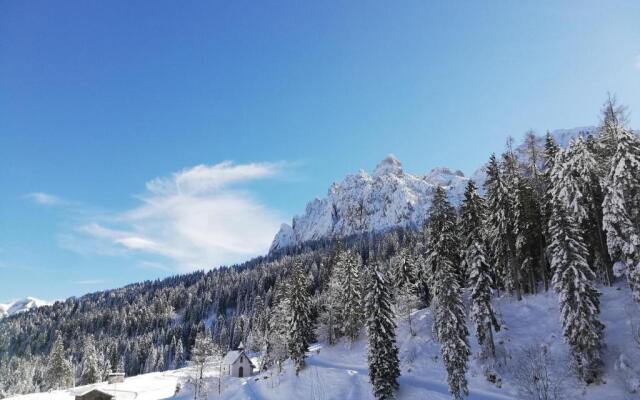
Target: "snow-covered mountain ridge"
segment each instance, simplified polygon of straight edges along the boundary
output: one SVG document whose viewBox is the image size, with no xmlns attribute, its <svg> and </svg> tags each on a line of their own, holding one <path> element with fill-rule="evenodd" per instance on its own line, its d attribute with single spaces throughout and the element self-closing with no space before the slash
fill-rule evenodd
<svg viewBox="0 0 640 400">
<path fill-rule="evenodd" d="M 271 250 L 277 250 L 307 241 L 336 236 L 343 236 L 372 231 L 382 231 L 396 227 L 420 226 L 425 220 L 435 188 L 440 185 L 448 188 L 452 202 L 459 203 L 468 179 L 461 171 L 447 168 L 437 168 L 423 176 L 405 173 L 400 162 L 391 154 L 379 163 L 371 174 L 361 170 L 357 174 L 349 175 L 341 182 L 332 184 L 326 197 L 322 199 L 317 198 L 307 204 L 304 214 L 293 218 L 292 225 L 283 224 L 273 242 Z"/>
<path fill-rule="evenodd" d="M 468 180 L 473 179 L 481 188 L 485 179 L 484 166 L 480 167 L 471 178 L 465 177 L 462 171 L 448 168 L 435 168 L 425 175 L 405 173 L 400 162 L 391 153 L 379 163 L 371 174 L 361 170 L 357 174 L 349 175 L 342 181 L 331 185 L 326 196 L 322 199 L 316 198 L 307 204 L 304 214 L 294 217 L 291 224 L 283 224 L 273 240 L 270 251 L 275 251 L 306 242 L 325 238 L 340 237 L 369 232 L 379 232 L 398 227 L 418 227 L 423 224 L 427 216 L 433 194 L 437 186 L 443 186 L 448 190 L 450 199 L 456 205 L 460 203 Z M 552 135 L 561 146 L 567 146 L 570 140 L 580 134 L 594 133 L 598 128 L 591 126 L 568 129 L 553 130 Z M 525 152 L 522 144 L 514 150 L 520 155 Z M 542 146 L 544 136 L 538 136 L 538 142 Z"/>
<path fill-rule="evenodd" d="M 4 304 L 0 304 L 0 318 L 7 317 L 18 313 L 27 311 L 42 306 L 51 305 L 51 303 L 49 302 L 32 297 L 27 297 L 8 303 Z"/>
</svg>

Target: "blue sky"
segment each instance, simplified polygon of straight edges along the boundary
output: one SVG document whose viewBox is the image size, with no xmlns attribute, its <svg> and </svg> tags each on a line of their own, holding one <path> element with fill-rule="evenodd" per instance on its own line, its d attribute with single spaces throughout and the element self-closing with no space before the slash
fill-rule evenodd
<svg viewBox="0 0 640 400">
<path fill-rule="evenodd" d="M 507 134 L 519 138 L 528 128 L 538 131 L 596 124 L 608 90 L 630 107 L 632 124 L 640 106 L 640 2 L 568 1 L 452 1 L 247 2 L 243 1 L 82 1 L 8 1 L 0 3 L 0 302 L 27 295 L 55 299 L 249 258 L 265 252 L 280 223 L 303 211 L 306 201 L 325 194 L 329 184 L 360 168 L 370 170 L 388 153 L 394 153 L 411 173 L 425 173 L 435 166 L 450 166 L 471 174 L 493 151 L 501 151 Z"/>
</svg>

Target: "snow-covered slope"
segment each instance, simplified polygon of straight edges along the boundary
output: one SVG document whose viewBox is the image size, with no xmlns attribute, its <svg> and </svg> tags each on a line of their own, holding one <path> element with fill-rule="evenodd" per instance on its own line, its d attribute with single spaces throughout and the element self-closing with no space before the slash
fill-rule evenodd
<svg viewBox="0 0 640 400">
<path fill-rule="evenodd" d="M 404 172 L 401 164 L 393 155 L 389 155 L 378 164 L 371 175 L 361 169 L 357 174 L 347 176 L 344 180 L 331 186 L 326 197 L 322 199 L 316 199 L 307 204 L 304 215 L 293 218 L 292 225 L 283 224 L 273 242 L 271 250 L 276 250 L 307 241 L 336 236 L 343 236 L 372 231 L 383 231 L 395 227 L 420 226 L 425 220 L 435 188 L 439 185 L 444 186 L 449 190 L 451 200 L 458 204 L 462 196 L 467 179 L 462 172 L 446 168 L 437 168 L 425 175 L 415 175 Z"/>
<path fill-rule="evenodd" d="M 519 302 L 507 296 L 493 301 L 502 329 L 496 333 L 497 360 L 493 365 L 477 360 L 479 350 L 472 324 L 468 322 L 473 355 L 469 363 L 467 376 L 470 391 L 469 400 L 508 400 L 525 399 L 517 375 L 526 363 L 526 350 L 550 354 L 549 375 L 560 384 L 562 392 L 557 399 L 578 400 L 624 400 L 637 398 L 638 393 L 631 393 L 640 373 L 640 345 L 633 340 L 632 328 L 640 323 L 640 314 L 626 287 L 603 288 L 601 320 L 605 323 L 604 375 L 602 384 L 586 386 L 576 380 L 568 366 L 569 349 L 563 339 L 557 297 L 553 292 L 527 297 Z M 307 367 L 296 377 L 292 365 L 287 361 L 282 374 L 270 371 L 247 378 L 225 378 L 222 396 L 218 398 L 214 367 L 210 373 L 210 399 L 263 399 L 364 400 L 373 399 L 368 379 L 366 337 L 365 333 L 351 347 L 341 343 L 331 347 L 319 343 L 312 346 L 308 354 Z M 401 369 L 399 400 L 422 399 L 449 400 L 446 372 L 440 358 L 440 346 L 432 337 L 432 318 L 429 308 L 415 312 L 412 317 L 416 335 L 412 336 L 405 321 L 398 321 L 397 336 Z M 118 399 L 154 400 L 159 399 L 193 399 L 193 393 L 185 382 L 188 372 L 184 369 L 131 377 L 116 386 L 103 383 L 91 386 L 117 395 Z M 84 392 L 91 387 L 81 387 L 74 389 L 13 397 L 14 400 L 72 400 L 75 394 Z M 484 374 L 487 367 L 495 372 L 500 383 L 494 384 L 487 381 Z M 180 381 L 181 391 L 174 397 L 176 386 Z"/>
<path fill-rule="evenodd" d="M 368 232 L 384 231 L 396 227 L 420 227 L 425 220 L 435 188 L 439 185 L 448 188 L 452 202 L 456 205 L 461 201 L 465 186 L 468 180 L 461 171 L 447 168 L 435 168 L 425 175 L 416 175 L 404 172 L 402 165 L 393 155 L 389 155 L 378 164 L 371 175 L 361 169 L 357 174 L 349 175 L 341 182 L 332 184 L 325 198 L 317 198 L 307 204 L 304 214 L 293 218 L 292 224 L 283 224 L 272 242 L 271 251 L 278 250 L 308 241 Z M 571 139 L 581 134 L 595 133 L 598 128 L 591 126 L 568 129 L 553 130 L 552 135 L 561 146 L 567 146 Z M 480 167 L 471 177 L 481 189 L 485 180 L 484 165 Z M 525 148 L 523 144 L 515 149 L 520 158 L 524 159 Z M 539 135 L 538 140 L 539 147 L 543 147 L 544 135 Z"/>
<path fill-rule="evenodd" d="M 30 310 L 31 309 L 52 304 L 46 301 L 31 297 L 27 297 L 5 304 L 0 304 L 0 318 L 13 315 L 14 314 Z"/>
</svg>

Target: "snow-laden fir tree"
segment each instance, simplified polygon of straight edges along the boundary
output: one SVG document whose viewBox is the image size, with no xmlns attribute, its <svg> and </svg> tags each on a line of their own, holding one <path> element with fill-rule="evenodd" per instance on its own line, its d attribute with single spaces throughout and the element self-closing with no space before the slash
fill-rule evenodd
<svg viewBox="0 0 640 400">
<path fill-rule="evenodd" d="M 224 314 L 220 313 L 216 320 L 216 325 L 215 329 L 216 329 L 215 339 L 217 345 L 224 351 L 228 351 L 230 347 L 229 348 L 230 342 L 230 335 L 229 328 L 227 324 L 227 321 Z"/>
<path fill-rule="evenodd" d="M 549 226 L 550 241 L 549 248 L 553 278 L 552 283 L 559 296 L 564 337 L 570 346 L 579 377 L 587 383 L 595 382 L 599 375 L 602 362 L 600 353 L 602 345 L 604 327 L 599 318 L 599 293 L 594 286 L 595 275 L 587 261 L 588 253 L 572 204 L 567 203 L 567 199 L 575 201 L 580 198 L 580 193 L 569 193 L 578 186 L 569 182 L 571 174 L 564 162 L 564 152 L 559 152 L 553 166 L 551 193 L 552 205 Z"/>
<path fill-rule="evenodd" d="M 336 265 L 337 271 L 337 276 L 340 283 L 338 303 L 340 306 L 340 321 L 342 333 L 348 341 L 353 342 L 358 338 L 362 324 L 363 309 L 362 308 L 362 298 L 361 281 L 359 272 L 360 266 L 359 256 L 351 250 L 341 252 L 338 256 L 338 260 Z"/>
<path fill-rule="evenodd" d="M 81 377 L 81 383 L 84 385 L 96 383 L 102 380 L 102 374 L 100 370 L 99 360 L 94 343 L 93 336 L 87 336 L 84 341 L 82 366 Z"/>
<path fill-rule="evenodd" d="M 282 282 L 277 282 L 274 287 L 274 304 L 269 310 L 269 320 L 267 329 L 267 333 L 264 338 L 261 369 L 266 370 L 275 364 L 278 368 L 279 373 L 282 369 L 282 363 L 286 360 L 289 355 L 288 345 L 289 337 L 290 302 L 286 287 Z"/>
<path fill-rule="evenodd" d="M 158 356 L 157 353 L 155 346 L 150 346 L 144 364 L 144 373 L 150 373 L 155 372 L 155 368 L 157 361 Z"/>
<path fill-rule="evenodd" d="M 47 371 L 47 386 L 52 389 L 63 389 L 71 386 L 73 382 L 73 373 L 71 364 L 65 356 L 65 351 L 61 335 L 57 334 L 56 338 L 48 358 Z"/>
<path fill-rule="evenodd" d="M 486 169 L 487 177 L 485 185 L 488 213 L 488 229 L 493 260 L 496 267 L 496 275 L 499 280 L 498 284 L 504 286 L 508 291 L 517 293 L 518 299 L 522 298 L 519 284 L 518 269 L 516 257 L 514 225 L 515 221 L 513 213 L 514 201 L 514 188 L 510 186 L 511 182 L 501 170 L 495 155 L 492 155 Z M 513 163 L 513 159 L 506 157 L 509 164 Z"/>
<path fill-rule="evenodd" d="M 305 354 L 308 349 L 312 327 L 312 323 L 310 313 L 310 298 L 307 287 L 307 280 L 300 262 L 296 260 L 293 265 L 288 286 L 289 310 L 289 337 L 288 344 L 289 354 L 295 366 L 296 376 L 305 367 Z"/>
<path fill-rule="evenodd" d="M 391 260 L 393 278 L 395 307 L 398 315 L 407 320 L 411 336 L 417 335 L 413 328 L 412 312 L 418 308 L 421 304 L 420 298 L 417 292 L 417 281 L 418 281 L 416 260 L 406 246 L 400 250 Z"/>
<path fill-rule="evenodd" d="M 478 194 L 474 181 L 470 180 L 467 185 L 464 195 L 464 199 L 461 207 L 462 211 L 461 222 L 462 231 L 463 255 L 468 272 L 472 303 L 470 315 L 472 320 L 475 324 L 478 343 L 482 346 L 484 355 L 495 357 L 495 346 L 493 338 L 493 328 L 497 331 L 501 328 L 497 322 L 491 303 L 492 287 L 491 269 L 487 261 L 485 246 L 485 231 L 484 223 L 486 216 L 484 201 Z"/>
<path fill-rule="evenodd" d="M 189 363 L 190 375 L 190 382 L 193 387 L 194 398 L 195 400 L 206 399 L 208 398 L 208 387 L 205 375 L 208 368 L 214 360 L 214 358 L 222 352 L 216 352 L 216 349 L 210 335 L 203 331 L 201 331 L 197 334 L 195 342 L 191 351 L 191 359 Z"/>
<path fill-rule="evenodd" d="M 253 351 L 260 351 L 263 344 L 263 339 L 267 332 L 268 323 L 268 319 L 264 302 L 261 296 L 259 295 L 254 299 L 253 309 L 250 321 L 250 330 L 247 339 L 247 348 Z"/>
<path fill-rule="evenodd" d="M 572 140 L 570 145 L 564 153 L 564 170 L 568 171 L 561 185 L 567 187 L 561 194 L 563 202 L 570 205 L 570 212 L 576 217 L 585 241 L 589 250 L 588 262 L 604 281 L 611 284 L 613 278 L 612 273 L 612 265 L 609 255 L 602 223 L 603 217 L 602 211 L 603 193 L 601 188 L 600 177 L 603 169 L 594 154 L 595 144 L 588 144 L 581 135 Z M 574 194 L 579 193 L 579 197 L 569 199 L 567 194 Z"/>
<path fill-rule="evenodd" d="M 607 237 L 607 243 L 612 259 L 623 265 L 635 300 L 640 302 L 640 139 L 628 130 L 621 126 L 611 132 L 612 140 L 615 140 L 616 148 L 611 160 L 608 174 L 604 181 L 603 222 Z"/>
<path fill-rule="evenodd" d="M 178 339 L 177 342 L 175 351 L 174 362 L 174 368 L 177 369 L 184 367 L 185 363 L 185 359 L 184 348 L 182 343 L 182 339 Z"/>
<path fill-rule="evenodd" d="M 449 202 L 445 191 L 442 187 L 438 187 L 434 195 L 429 213 L 429 220 L 431 232 L 427 245 L 428 261 L 435 272 L 432 282 L 434 326 L 436 336 L 441 345 L 442 358 L 448 375 L 449 390 L 455 399 L 460 399 L 468 393 L 466 375 L 467 363 L 470 353 L 468 341 L 468 332 L 465 322 L 465 311 L 461 295 L 461 289 L 455 272 L 457 256 L 456 240 L 455 211 Z"/>
<path fill-rule="evenodd" d="M 520 274 L 522 280 L 521 284 L 527 293 L 535 293 L 537 290 L 537 275 L 541 275 L 542 263 L 540 257 L 544 257 L 544 252 L 539 249 L 543 246 L 543 227 L 541 224 L 540 206 L 536 199 L 537 197 L 533 189 L 525 179 L 518 179 L 515 186 L 514 223 L 515 245 Z"/>
<path fill-rule="evenodd" d="M 618 135 L 620 131 L 626 129 L 628 121 L 628 117 L 627 108 L 623 105 L 619 105 L 615 96 L 610 94 L 603 105 L 601 112 L 602 117 L 599 129 L 599 133 L 597 151 L 597 155 L 601 164 L 609 164 L 617 148 L 618 142 Z"/>
<path fill-rule="evenodd" d="M 393 399 L 398 386 L 397 379 L 400 375 L 398 352 L 396 341 L 394 315 L 391 307 L 392 285 L 388 280 L 377 262 L 371 261 L 368 267 L 370 274 L 366 294 L 366 322 L 368 338 L 368 358 L 369 376 L 375 397 L 380 400 Z"/>
<path fill-rule="evenodd" d="M 340 300 L 341 284 L 338 275 L 338 268 L 334 265 L 327 287 L 321 295 L 320 302 L 321 311 L 319 317 L 319 321 L 320 325 L 319 329 L 321 338 L 330 345 L 334 345 L 340 335 L 339 323 L 339 319 L 341 307 Z"/>
</svg>

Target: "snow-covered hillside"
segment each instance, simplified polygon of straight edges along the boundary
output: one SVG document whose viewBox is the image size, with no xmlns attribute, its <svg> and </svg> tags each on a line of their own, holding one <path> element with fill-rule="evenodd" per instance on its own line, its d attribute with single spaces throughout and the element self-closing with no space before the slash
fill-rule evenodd
<svg viewBox="0 0 640 400">
<path fill-rule="evenodd" d="M 305 242 L 325 238 L 338 237 L 367 232 L 378 232 L 397 227 L 418 227 L 422 225 L 426 217 L 434 191 L 437 186 L 444 186 L 449 192 L 450 200 L 456 205 L 460 203 L 468 179 L 461 171 L 447 168 L 435 168 L 425 175 L 405 173 L 401 164 L 393 155 L 389 155 L 379 163 L 371 174 L 361 170 L 353 175 L 349 175 L 341 182 L 332 184 L 325 198 L 317 198 L 307 204 L 304 214 L 293 218 L 292 224 L 283 224 L 272 242 L 271 250 L 274 251 Z M 570 129 L 562 129 L 551 132 L 558 144 L 564 147 L 577 135 L 597 132 L 597 127 L 588 126 Z M 481 190 L 485 179 L 484 166 L 480 167 L 471 177 Z M 520 158 L 524 158 L 525 145 L 520 145 L 515 150 Z M 544 136 L 538 136 L 538 143 L 542 147 Z"/>
<path fill-rule="evenodd" d="M 0 304 L 0 318 L 1 318 L 25 311 L 32 310 L 30 309 L 52 304 L 46 301 L 31 297 L 27 297 L 5 304 Z"/>
<path fill-rule="evenodd" d="M 496 298 L 494 305 L 502 325 L 501 331 L 496 333 L 497 361 L 492 365 L 478 361 L 477 355 L 479 351 L 472 327 L 470 341 L 474 355 L 469 365 L 468 376 L 471 400 L 491 400 L 524 399 L 520 373 L 529 362 L 527 354 L 548 354 L 549 380 L 561 386 L 561 399 L 628 400 L 638 398 L 638 393 L 630 393 L 634 388 L 638 391 L 638 377 L 640 373 L 640 346 L 633 338 L 632 331 L 640 322 L 640 315 L 637 304 L 632 303 L 627 287 L 602 288 L 602 320 L 606 325 L 604 359 L 604 384 L 586 386 L 575 379 L 568 366 L 569 350 L 562 337 L 557 297 L 553 292 L 525 297 L 520 303 L 509 297 Z M 225 378 L 222 399 L 312 399 L 316 400 L 341 399 L 373 399 L 367 369 L 366 337 L 363 333 L 360 340 L 348 348 L 343 342 L 331 347 L 319 343 L 312 346 L 308 355 L 306 367 L 297 378 L 291 365 L 287 363 L 282 374 L 270 371 L 247 378 Z M 439 344 L 432 339 L 430 310 L 426 309 L 413 313 L 416 336 L 410 335 L 406 323 L 400 320 L 396 338 L 400 349 L 401 370 L 399 400 L 417 399 L 449 400 L 446 372 L 441 361 Z M 116 386 L 104 383 L 91 386 L 117 395 L 117 399 L 189 399 L 193 396 L 185 382 L 187 369 L 142 375 L 127 379 Z M 75 394 L 85 392 L 89 386 L 74 389 L 13 397 L 17 400 L 72 400 Z M 495 371 L 499 384 L 489 383 L 485 377 L 485 370 Z M 176 386 L 180 381 L 182 389 L 174 398 Z M 210 400 L 219 398 L 215 390 L 211 390 Z M 211 385 L 215 387 L 215 372 L 211 376 Z"/>
</svg>

